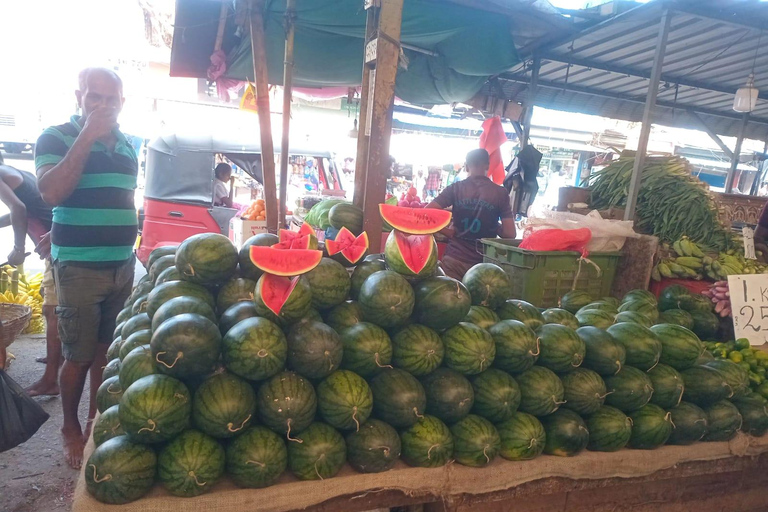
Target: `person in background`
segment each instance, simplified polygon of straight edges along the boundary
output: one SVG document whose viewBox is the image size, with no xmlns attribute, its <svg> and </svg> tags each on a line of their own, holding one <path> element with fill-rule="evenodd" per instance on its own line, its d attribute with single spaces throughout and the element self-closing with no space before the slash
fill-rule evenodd
<svg viewBox="0 0 768 512">
<path fill-rule="evenodd" d="M 30 237 L 36 245 L 36 250 L 45 261 L 44 277 L 41 287 L 43 298 L 43 313 L 46 323 L 46 357 L 43 361 L 47 366 L 41 379 L 26 389 L 30 396 L 59 395 L 58 374 L 61 358 L 61 348 L 55 311 L 57 299 L 50 256 L 50 233 L 52 218 L 52 208 L 43 201 L 38 190 L 36 177 L 32 174 L 4 164 L 3 156 L 0 154 L 0 199 L 9 208 L 10 213 L 0 217 L 0 228 L 12 226 L 14 234 L 14 248 L 8 256 L 8 264 L 19 266 L 25 261 L 26 249 L 26 236 Z"/>
<path fill-rule="evenodd" d="M 484 259 L 477 248 L 477 241 L 482 238 L 493 238 L 499 235 L 503 238 L 515 238 L 516 231 L 508 194 L 504 188 L 492 182 L 487 176 L 489 165 L 489 153 L 484 149 L 476 149 L 467 154 L 465 167 L 468 173 L 468 177 L 447 187 L 426 207 L 431 208 L 452 209 L 452 228 L 448 228 L 445 233 L 450 239 L 441 263 L 445 274 L 460 281 L 468 269 Z"/>
<path fill-rule="evenodd" d="M 135 258 L 133 252 L 138 226 L 134 195 L 137 184 L 138 163 L 134 149 L 119 128 L 117 120 L 124 103 L 122 81 L 114 71 L 103 68 L 89 68 L 80 72 L 78 88 L 75 93 L 82 115 L 75 115 L 67 123 L 47 128 L 38 139 L 35 149 L 35 163 L 40 194 L 47 204 L 54 206 L 50 238 L 55 282 L 59 304 L 56 309 L 64 359 L 59 380 L 63 413 L 62 435 L 66 460 L 74 469 L 81 466 L 85 441 L 89 436 L 96 409 L 96 398 L 106 360 L 106 353 L 116 326 L 116 316 L 123 308 L 133 286 Z M 86 427 L 82 429 L 78 416 L 78 409 L 86 378 L 90 372 L 90 402 Z"/>
<path fill-rule="evenodd" d="M 426 197 L 426 178 L 424 174 L 423 168 L 419 167 L 419 169 L 414 173 L 412 183 L 413 181 L 413 186 L 416 190 L 416 194 L 424 201 Z"/>
<path fill-rule="evenodd" d="M 214 206 L 223 206 L 232 208 L 232 200 L 229 196 L 228 186 L 232 175 L 232 168 L 229 164 L 221 162 L 215 167 Z"/>
<path fill-rule="evenodd" d="M 441 182 L 441 172 L 439 168 L 429 168 L 425 188 L 425 196 L 436 197 L 440 188 Z"/>
</svg>

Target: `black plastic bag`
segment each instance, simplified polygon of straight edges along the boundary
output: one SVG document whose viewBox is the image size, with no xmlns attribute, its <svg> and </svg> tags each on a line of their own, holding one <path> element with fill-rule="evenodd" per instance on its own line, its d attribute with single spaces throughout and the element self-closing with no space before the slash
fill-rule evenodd
<svg viewBox="0 0 768 512">
<path fill-rule="evenodd" d="M 11 378 L 0 368 L 0 452 L 6 451 L 25 442 L 35 434 L 40 427 L 49 419 L 49 415 Z"/>
</svg>

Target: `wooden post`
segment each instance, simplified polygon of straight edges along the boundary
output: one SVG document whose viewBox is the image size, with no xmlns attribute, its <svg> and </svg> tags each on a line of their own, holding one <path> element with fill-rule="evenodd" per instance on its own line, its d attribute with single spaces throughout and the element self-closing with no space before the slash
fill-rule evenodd
<svg viewBox="0 0 768 512">
<path fill-rule="evenodd" d="M 222 46 L 228 11 L 228 2 L 222 2 L 219 19 L 219 23 L 217 29 L 217 34 L 214 47 L 214 51 L 219 51 Z"/>
<path fill-rule="evenodd" d="M 382 220 L 379 214 L 379 204 L 385 201 L 386 184 L 390 174 L 390 142 L 396 77 L 400 52 L 399 42 L 401 30 L 403 0 L 381 0 L 378 16 L 378 25 L 375 39 L 366 45 L 366 61 L 375 61 L 375 71 L 370 78 L 374 86 L 367 101 L 371 103 L 365 125 L 361 128 L 363 133 L 370 132 L 367 160 L 364 206 L 364 229 L 368 233 L 371 253 L 380 252 L 381 244 Z"/>
<path fill-rule="evenodd" d="M 266 0 L 252 0 L 249 5 L 250 11 L 250 21 L 251 41 L 259 123 L 260 130 L 262 163 L 267 229 L 270 233 L 276 233 L 278 224 L 278 213 L 275 171 L 275 163 L 270 114 L 270 108 L 268 90 L 268 75 L 266 54 L 263 12 Z"/>
<path fill-rule="evenodd" d="M 735 148 L 731 156 L 731 164 L 726 177 L 725 188 L 725 193 L 729 194 L 732 193 L 733 185 L 736 172 L 740 157 L 742 145 L 749 116 L 749 112 L 743 114 L 742 120 L 737 137 Z"/>
<path fill-rule="evenodd" d="M 285 16 L 286 39 L 285 44 L 283 86 L 282 139 L 280 161 L 280 177 L 279 216 L 279 228 L 286 227 L 285 217 L 287 194 L 289 147 L 289 136 L 292 92 L 292 81 L 294 61 L 295 7 L 295 0 L 287 0 Z"/>
<path fill-rule="evenodd" d="M 353 202 L 358 207 L 362 209 L 364 204 L 365 193 L 365 189 L 367 178 L 367 163 L 369 143 L 368 117 L 371 85 L 370 80 L 371 73 L 373 67 L 364 62 L 361 83 L 361 96 L 360 100 L 358 129 L 357 150 L 355 163 L 354 190 Z M 367 15 L 365 45 L 375 38 L 376 31 L 375 8 L 368 8 Z"/>
</svg>

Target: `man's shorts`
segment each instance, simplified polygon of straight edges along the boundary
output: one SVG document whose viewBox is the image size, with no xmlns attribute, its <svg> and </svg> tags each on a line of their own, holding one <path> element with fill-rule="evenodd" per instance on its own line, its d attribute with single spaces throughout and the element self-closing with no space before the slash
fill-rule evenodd
<svg viewBox="0 0 768 512">
<path fill-rule="evenodd" d="M 66 360 L 76 362 L 90 362 L 94 360 L 98 343 L 109 344 L 116 326 L 116 316 L 123 308 L 132 288 L 134 269 L 134 257 L 127 262 L 115 268 L 92 268 L 63 264 L 58 260 L 53 263 L 56 289 L 59 304 L 56 308 L 59 333 L 62 342 L 63 354 Z"/>
<path fill-rule="evenodd" d="M 56 290 L 52 263 L 50 258 L 45 258 L 45 268 L 41 285 L 41 293 L 43 297 L 43 306 L 57 306 L 58 302 Z"/>
<path fill-rule="evenodd" d="M 465 262 L 451 256 L 444 256 L 441 261 L 441 266 L 446 275 L 460 281 L 469 269 L 477 263 L 469 263 Z"/>
</svg>

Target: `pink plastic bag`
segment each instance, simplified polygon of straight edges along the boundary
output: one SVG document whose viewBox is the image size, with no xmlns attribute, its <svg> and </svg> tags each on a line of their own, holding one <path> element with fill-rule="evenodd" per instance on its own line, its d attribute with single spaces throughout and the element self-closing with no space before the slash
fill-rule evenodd
<svg viewBox="0 0 768 512">
<path fill-rule="evenodd" d="M 576 251 L 585 255 L 586 251 L 586 246 L 592 238 L 591 230 L 587 228 L 582 228 L 573 230 L 551 229 L 542 229 L 534 232 L 525 237 L 519 245 L 520 248 L 524 249 L 540 251 Z"/>
</svg>

